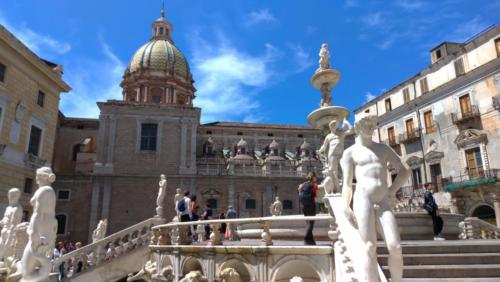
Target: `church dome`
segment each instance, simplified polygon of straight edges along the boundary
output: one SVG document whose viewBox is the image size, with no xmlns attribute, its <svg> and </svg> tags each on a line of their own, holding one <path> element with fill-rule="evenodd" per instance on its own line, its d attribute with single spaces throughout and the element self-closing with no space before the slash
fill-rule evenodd
<svg viewBox="0 0 500 282">
<path fill-rule="evenodd" d="M 189 66 L 185 57 L 175 45 L 165 38 L 152 38 L 151 40 L 139 48 L 132 57 L 127 70 L 132 73 L 144 69 L 152 69 L 165 70 L 178 76 L 186 77 L 190 76 Z"/>
</svg>

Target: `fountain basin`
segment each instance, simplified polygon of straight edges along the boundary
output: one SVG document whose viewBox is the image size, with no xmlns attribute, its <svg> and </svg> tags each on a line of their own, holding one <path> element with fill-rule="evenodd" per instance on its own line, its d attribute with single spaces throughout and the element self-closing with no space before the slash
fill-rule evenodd
<svg viewBox="0 0 500 282">
<path fill-rule="evenodd" d="M 336 84 L 339 81 L 340 77 L 340 73 L 337 71 L 333 69 L 322 69 L 324 70 L 319 70 L 312 76 L 311 81 L 312 84 L 314 88 L 320 89 L 323 84 L 328 84 L 332 86 Z"/>
<path fill-rule="evenodd" d="M 345 119 L 349 117 L 349 110 L 344 107 L 338 106 L 328 106 L 326 107 L 322 107 L 315 110 L 308 115 L 307 119 L 309 124 L 314 128 L 319 129 L 322 131 L 329 131 L 328 125 L 331 121 L 336 120 L 340 123 Z"/>
</svg>

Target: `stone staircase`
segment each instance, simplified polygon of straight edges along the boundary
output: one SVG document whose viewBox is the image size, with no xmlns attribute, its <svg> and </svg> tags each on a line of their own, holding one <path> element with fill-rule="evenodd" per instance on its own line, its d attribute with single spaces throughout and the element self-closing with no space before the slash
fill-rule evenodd
<svg viewBox="0 0 500 282">
<path fill-rule="evenodd" d="M 500 281 L 500 240 L 449 240 L 445 241 L 403 241 L 402 244 L 404 260 L 404 268 L 403 281 L 452 282 L 471 282 L 476 281 L 481 282 Z M 390 277 L 387 265 L 387 250 L 383 243 L 378 246 L 378 261 L 387 277 Z"/>
</svg>

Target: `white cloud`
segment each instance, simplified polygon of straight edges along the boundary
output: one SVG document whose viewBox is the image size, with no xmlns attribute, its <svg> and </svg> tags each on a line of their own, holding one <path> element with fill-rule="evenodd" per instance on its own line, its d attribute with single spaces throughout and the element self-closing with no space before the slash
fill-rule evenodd
<svg viewBox="0 0 500 282">
<path fill-rule="evenodd" d="M 385 40 L 381 42 L 376 45 L 377 47 L 378 48 L 382 50 L 386 50 L 388 49 L 394 44 L 395 40 L 393 37 L 390 37 Z"/>
<path fill-rule="evenodd" d="M 421 1 L 417 0 L 400 0 L 395 3 L 395 4 L 405 10 L 409 10 L 407 11 L 413 10 L 417 10 L 422 9 L 425 5 L 425 3 Z"/>
<path fill-rule="evenodd" d="M 380 11 L 375 13 L 371 13 L 362 18 L 361 20 L 366 26 L 371 27 L 376 27 L 381 25 L 385 23 L 386 22 L 385 18 Z"/>
<path fill-rule="evenodd" d="M 303 71 L 307 69 L 313 64 L 313 60 L 311 58 L 310 54 L 304 50 L 302 46 L 299 44 L 292 44 L 290 43 L 286 45 L 292 52 L 292 53 L 291 57 L 295 66 L 293 68 L 292 67 L 293 73 L 298 73 Z"/>
<path fill-rule="evenodd" d="M 367 93 L 366 91 L 365 98 L 365 102 L 368 102 L 376 98 L 378 96 L 368 91 Z"/>
<path fill-rule="evenodd" d="M 247 17 L 245 24 L 247 27 L 255 25 L 261 23 L 265 23 L 265 22 L 269 23 L 278 22 L 278 20 L 270 13 L 268 9 L 261 9 L 263 10 L 256 11 L 252 11 Z"/>
<path fill-rule="evenodd" d="M 346 0 L 344 4 L 344 7 L 347 8 L 351 8 L 358 7 L 359 5 L 358 1 L 356 0 Z"/>
<path fill-rule="evenodd" d="M 57 55 L 62 55 L 68 53 L 71 49 L 71 44 L 61 41 L 55 39 L 49 35 L 36 32 L 29 28 L 24 25 L 19 26 L 15 26 L 8 22 L 0 13 L 0 24 L 4 25 L 8 30 L 12 33 L 35 53 L 41 57 Z"/>
<path fill-rule="evenodd" d="M 122 99 L 122 90 L 119 85 L 122 79 L 126 66 L 113 52 L 108 44 L 101 38 L 101 53 L 103 57 L 91 59 L 87 58 L 80 58 L 68 63 L 66 70 L 71 69 L 71 71 L 65 73 L 64 79 L 72 86 L 72 91 L 61 95 L 62 98 L 60 106 L 62 112 L 67 116 L 95 118 L 99 116 L 99 110 L 96 104 L 99 101 L 105 101 L 109 99 Z"/>
</svg>

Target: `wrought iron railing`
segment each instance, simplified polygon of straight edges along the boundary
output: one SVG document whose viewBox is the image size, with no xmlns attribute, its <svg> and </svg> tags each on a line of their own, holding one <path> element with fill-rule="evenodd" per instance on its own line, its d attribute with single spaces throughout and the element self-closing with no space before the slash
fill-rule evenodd
<svg viewBox="0 0 500 282">
<path fill-rule="evenodd" d="M 407 131 L 401 134 L 399 134 L 399 138 L 398 139 L 400 143 L 410 143 L 415 141 L 421 138 L 421 132 L 419 128 L 416 128 L 411 131 Z"/>
<path fill-rule="evenodd" d="M 491 184 L 500 181 L 500 169 L 494 169 L 484 170 L 480 169 L 476 170 L 470 170 L 466 169 L 463 174 L 455 176 L 443 177 L 442 180 L 443 188 L 448 191 L 454 191 L 462 188 L 469 187 L 474 187 L 480 185 Z"/>
<path fill-rule="evenodd" d="M 494 109 L 499 110 L 500 110 L 500 95 L 498 95 L 493 97 L 492 98 L 492 104 Z"/>
<path fill-rule="evenodd" d="M 425 126 L 425 134 L 430 134 L 438 131 L 438 125 L 437 121 L 434 120 L 433 119 L 431 124 Z"/>
<path fill-rule="evenodd" d="M 462 111 L 458 113 L 453 113 L 452 112 L 451 117 L 453 124 L 457 124 L 468 121 L 472 119 L 476 118 L 480 116 L 480 112 L 477 106 L 478 105 L 472 105 L 470 109 L 471 110 L 463 111 Z"/>
</svg>

